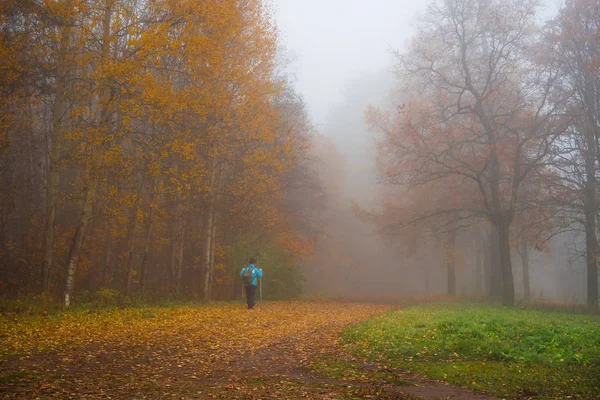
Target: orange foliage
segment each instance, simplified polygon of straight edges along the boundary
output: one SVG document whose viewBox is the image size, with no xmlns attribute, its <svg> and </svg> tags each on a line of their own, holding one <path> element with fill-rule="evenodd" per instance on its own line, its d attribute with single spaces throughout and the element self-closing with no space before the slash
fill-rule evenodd
<svg viewBox="0 0 600 400">
<path fill-rule="evenodd" d="M 14 2 L 3 3 L 0 9 L 1 22 L 15 28 L 14 36 L 0 36 L 0 77 L 5 85 L 15 85 L 14 96 L 0 99 L 0 155 L 18 151 L 10 143 L 23 129 L 15 115 L 39 129 L 34 133 L 41 137 L 51 130 L 57 157 L 49 157 L 47 169 L 66 178 L 56 183 L 59 220 L 53 230 L 83 236 L 82 255 L 74 257 L 78 283 L 93 288 L 114 285 L 120 288 L 142 290 L 148 285 L 161 290 L 165 278 L 179 291 L 185 289 L 184 274 L 193 274 L 188 291 L 204 291 L 208 298 L 215 270 L 221 271 L 227 244 L 238 235 L 267 232 L 268 240 L 276 242 L 299 258 L 308 257 L 311 245 L 294 234 L 286 210 L 286 175 L 301 164 L 307 148 L 307 128 L 291 122 L 307 117 L 301 107 L 290 112 L 281 105 L 287 82 L 275 76 L 278 35 L 269 7 L 262 0 L 155 0 L 149 1 L 93 0 L 46 1 L 34 8 Z M 60 112 L 52 90 L 38 92 L 24 83 L 23 75 L 36 68 L 56 90 L 62 70 L 65 88 L 60 106 L 67 110 L 52 126 L 36 114 L 25 113 L 32 104 L 45 113 Z M 61 263 L 72 256 L 71 242 L 56 239 L 48 245 L 55 256 L 52 275 L 54 282 L 63 280 Z M 27 31 L 9 23 L 14 16 L 32 22 Z M 33 104 L 36 97 L 44 100 L 48 106 Z M 37 179 L 52 180 L 42 171 Z M 198 282 L 205 277 L 208 286 L 201 287 Z M 40 263 L 40 250 L 32 264 Z M 34 157 L 45 158 L 45 151 Z"/>
</svg>

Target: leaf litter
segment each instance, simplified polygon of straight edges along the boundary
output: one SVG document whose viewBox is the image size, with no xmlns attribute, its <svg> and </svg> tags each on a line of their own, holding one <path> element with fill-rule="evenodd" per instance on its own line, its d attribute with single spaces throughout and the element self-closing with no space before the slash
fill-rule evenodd
<svg viewBox="0 0 600 400">
<path fill-rule="evenodd" d="M 361 373 L 359 378 L 345 379 L 325 376 L 315 372 L 314 364 L 324 359 L 341 359 L 350 357 L 338 342 L 340 331 L 345 327 L 363 322 L 392 309 L 392 305 L 337 302 L 268 302 L 262 309 L 246 310 L 235 304 L 215 304 L 161 308 L 102 310 L 60 314 L 43 318 L 20 316 L 0 316 L 0 398 L 15 399 L 298 399 L 306 398 L 325 399 L 375 398 L 388 399 L 409 399 L 416 398 L 369 380 L 369 375 Z"/>
</svg>

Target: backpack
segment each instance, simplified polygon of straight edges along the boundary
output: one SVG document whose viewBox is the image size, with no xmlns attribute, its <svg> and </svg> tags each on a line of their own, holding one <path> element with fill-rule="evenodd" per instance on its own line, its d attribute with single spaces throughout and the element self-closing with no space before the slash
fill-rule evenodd
<svg viewBox="0 0 600 400">
<path fill-rule="evenodd" d="M 247 285 L 251 284 L 253 280 L 253 272 L 255 267 L 249 268 L 251 267 L 247 267 L 245 271 L 243 272 L 242 276 L 244 284 Z"/>
</svg>

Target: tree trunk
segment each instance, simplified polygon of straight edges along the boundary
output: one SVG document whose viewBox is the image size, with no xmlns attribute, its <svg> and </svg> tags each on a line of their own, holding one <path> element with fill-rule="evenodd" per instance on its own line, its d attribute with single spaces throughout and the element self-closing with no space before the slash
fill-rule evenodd
<svg viewBox="0 0 600 400">
<path fill-rule="evenodd" d="M 171 269 L 175 280 L 175 286 L 177 294 L 181 294 L 183 290 L 182 270 L 183 266 L 183 254 L 186 230 L 186 225 L 182 215 L 177 220 L 174 230 L 174 237 L 172 241 Z"/>
<path fill-rule="evenodd" d="M 209 301 L 211 300 L 211 276 L 212 272 L 211 263 L 213 247 L 212 244 L 213 234 L 212 236 L 213 231 L 214 207 L 211 200 L 211 203 L 207 212 L 206 223 L 204 231 L 205 242 L 204 251 L 204 263 L 205 269 L 203 294 L 204 292 L 204 300 Z"/>
<path fill-rule="evenodd" d="M 213 226 L 211 232 L 211 239 L 210 244 L 211 242 L 210 259 L 210 269 L 209 267 L 210 275 L 208 288 L 209 292 L 209 299 L 213 299 L 212 291 L 214 283 L 214 276 L 215 272 L 214 268 L 215 262 L 215 254 L 216 232 L 216 222 L 217 218 L 216 215 L 213 218 Z"/>
<path fill-rule="evenodd" d="M 482 265 L 483 241 L 481 235 L 481 231 L 478 227 L 474 230 L 475 236 L 475 289 L 475 293 L 476 297 L 481 297 L 483 290 L 482 285 L 483 263 Z"/>
<path fill-rule="evenodd" d="M 134 267 L 133 269 L 135 254 L 135 233 L 137 226 L 137 206 L 134 210 L 132 218 L 133 218 L 129 241 L 129 249 L 128 256 L 126 282 L 126 295 L 130 296 L 131 292 L 131 288 L 134 272 Z"/>
<path fill-rule="evenodd" d="M 523 279 L 524 295 L 524 301 L 530 301 L 530 287 L 529 264 L 529 259 L 528 246 L 525 240 L 521 239 L 520 248 L 519 254 L 521 258 Z"/>
<path fill-rule="evenodd" d="M 598 246 L 596 236 L 596 229 L 595 212 L 586 212 L 585 219 L 586 243 L 586 253 L 587 275 L 587 306 L 590 308 L 594 308 L 598 303 L 598 273 L 597 268 Z"/>
<path fill-rule="evenodd" d="M 216 157 L 213 157 L 212 162 L 211 180 L 210 180 L 212 188 L 215 192 L 211 195 L 207 212 L 206 223 L 204 230 L 205 243 L 204 250 L 204 263 L 205 267 L 204 284 L 204 301 L 211 301 L 212 278 L 214 271 L 213 272 L 214 254 L 214 244 L 216 229 L 216 223 L 215 206 L 219 189 L 222 182 L 223 174 L 220 174 L 218 170 Z"/>
<path fill-rule="evenodd" d="M 502 301 L 505 306 L 510 306 L 514 305 L 514 284 L 511 259 L 509 232 L 509 224 L 502 220 L 498 227 L 499 248 L 500 252 L 500 259 L 502 278 Z"/>
<path fill-rule="evenodd" d="M 490 250 L 489 254 L 490 256 L 489 264 L 490 268 L 489 280 L 490 294 L 490 298 L 495 301 L 499 301 L 502 299 L 503 287 L 503 277 L 501 268 L 500 242 L 498 229 L 492 222 L 490 230 L 490 238 L 489 242 Z"/>
<path fill-rule="evenodd" d="M 483 294 L 489 298 L 492 298 L 491 293 L 491 279 L 492 261 L 491 230 L 487 228 L 483 230 L 482 243 L 483 259 L 482 263 L 484 279 L 483 286 Z"/>
<path fill-rule="evenodd" d="M 456 229 L 453 228 L 449 233 L 448 243 L 446 251 L 447 273 L 447 292 L 448 296 L 456 296 L 456 236 L 457 234 Z"/>
<path fill-rule="evenodd" d="M 585 197 L 584 204 L 585 222 L 586 244 L 587 284 L 587 307 L 594 308 L 598 303 L 598 247 L 596 231 L 596 214 L 597 210 L 596 191 L 596 179 L 595 175 L 596 169 L 596 144 L 594 132 L 590 129 L 586 129 L 586 150 L 585 154 L 586 172 L 586 178 L 584 195 Z"/>
<path fill-rule="evenodd" d="M 140 290 L 142 294 L 145 294 L 147 277 L 147 262 L 152 232 L 152 223 L 154 212 L 154 207 L 155 206 L 151 205 L 148 220 L 146 227 L 146 234 L 144 240 L 144 245 L 140 271 Z"/>
<path fill-rule="evenodd" d="M 70 308 L 71 300 L 74 289 L 75 274 L 77 269 L 79 259 L 89 224 L 93 216 L 93 211 L 94 201 L 96 194 L 96 185 L 94 181 L 90 188 L 86 188 L 83 203 L 82 212 L 69 252 L 67 260 L 67 276 L 64 295 L 64 306 L 66 309 Z"/>
<path fill-rule="evenodd" d="M 42 262 L 41 281 L 41 292 L 48 292 L 50 281 L 50 275 L 52 267 L 55 236 L 55 231 L 57 196 L 59 181 L 58 163 L 61 155 L 60 145 L 63 134 L 63 119 L 66 113 L 66 80 L 67 74 L 66 57 L 69 45 L 71 33 L 71 24 L 69 22 L 60 28 L 60 40 L 56 66 L 55 99 L 52 114 L 52 130 L 49 139 L 49 151 L 47 171 L 46 204 L 46 218 L 44 230 L 43 258 Z M 68 7 L 72 4 L 70 1 Z"/>
<path fill-rule="evenodd" d="M 53 255 L 55 236 L 56 202 L 56 195 L 58 187 L 58 174 L 54 171 L 55 167 L 50 165 L 49 168 L 48 177 L 46 195 L 46 222 L 44 230 L 44 245 L 41 278 L 41 291 L 45 293 L 48 292 L 50 284 L 50 275 L 52 267 Z M 54 164 L 51 160 L 48 164 Z"/>
<path fill-rule="evenodd" d="M 102 287 L 108 288 L 109 286 L 108 281 L 109 283 L 109 277 L 112 281 L 112 269 L 111 265 L 114 242 L 112 239 L 112 236 L 107 223 L 107 228 L 106 230 L 108 238 L 107 239 L 107 244 L 103 269 L 102 280 Z"/>
<path fill-rule="evenodd" d="M 74 286 L 75 275 L 82 247 L 87 231 L 87 229 L 92 218 L 98 183 L 95 175 L 102 162 L 102 157 L 97 151 L 90 154 L 85 169 L 85 179 L 86 185 L 81 217 L 76 230 L 68 258 L 67 278 L 65 288 L 64 304 L 65 308 L 69 308 Z M 103 21 L 102 48 L 102 60 L 107 61 L 110 56 L 110 26 L 112 11 L 110 3 L 106 2 Z M 110 131 L 110 114 L 109 110 L 110 92 L 110 88 L 108 84 L 104 84 L 99 106 L 100 112 L 100 125 Z"/>
</svg>

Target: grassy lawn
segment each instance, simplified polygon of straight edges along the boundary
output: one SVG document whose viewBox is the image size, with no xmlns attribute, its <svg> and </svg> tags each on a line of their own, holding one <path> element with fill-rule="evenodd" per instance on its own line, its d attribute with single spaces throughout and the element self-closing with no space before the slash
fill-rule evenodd
<svg viewBox="0 0 600 400">
<path fill-rule="evenodd" d="M 460 304 L 428 304 L 388 313 L 378 318 L 344 330 L 341 337 L 360 356 L 373 361 L 385 362 L 394 368 L 426 375 L 433 378 L 506 397 L 530 397 L 542 399 L 600 399 L 600 317 L 536 311 L 528 311 L 480 305 Z"/>
</svg>

